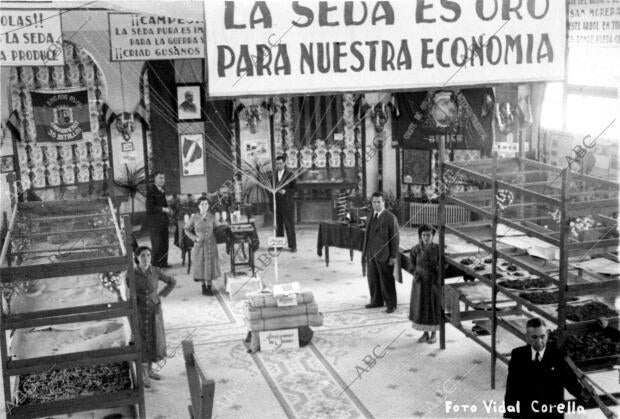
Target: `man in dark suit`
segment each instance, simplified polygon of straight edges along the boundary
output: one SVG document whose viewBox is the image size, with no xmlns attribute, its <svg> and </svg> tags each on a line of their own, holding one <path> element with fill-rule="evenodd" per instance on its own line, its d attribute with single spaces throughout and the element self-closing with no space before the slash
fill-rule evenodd
<svg viewBox="0 0 620 419">
<path fill-rule="evenodd" d="M 569 402 L 564 402 L 564 387 L 576 397 L 582 396 L 587 398 L 587 392 L 583 390 L 576 377 L 564 359 L 564 355 L 553 345 L 547 345 L 548 331 L 543 320 L 539 318 L 531 318 L 526 324 L 526 340 L 528 345 L 517 348 L 512 351 L 509 363 L 505 398 L 506 412 L 503 417 L 510 418 L 563 418 L 565 413 L 575 412 L 577 407 L 573 401 Z"/>
<path fill-rule="evenodd" d="M 169 268 L 168 259 L 169 235 L 168 224 L 168 215 L 173 212 L 168 206 L 165 191 L 163 188 L 165 184 L 165 174 L 157 170 L 154 177 L 154 184 L 149 186 L 147 190 L 146 205 L 146 213 L 150 236 L 152 251 L 152 265 L 161 268 Z"/>
<path fill-rule="evenodd" d="M 373 213 L 368 221 L 364 239 L 362 262 L 367 264 L 367 274 L 371 300 L 365 307 L 370 308 L 381 307 L 385 303 L 387 308 L 385 313 L 391 313 L 396 310 L 397 302 L 395 283 L 393 272 L 399 253 L 399 227 L 397 217 L 385 208 L 385 199 L 382 192 L 375 192 L 372 196 Z"/>
<path fill-rule="evenodd" d="M 276 212 L 277 224 L 276 235 L 281 238 L 284 234 L 285 229 L 289 248 L 293 253 L 297 251 L 295 227 L 295 214 L 294 195 L 296 188 L 296 184 L 293 173 L 288 170 L 285 165 L 283 156 L 276 156 L 276 185 L 283 188 L 276 193 Z"/>
</svg>

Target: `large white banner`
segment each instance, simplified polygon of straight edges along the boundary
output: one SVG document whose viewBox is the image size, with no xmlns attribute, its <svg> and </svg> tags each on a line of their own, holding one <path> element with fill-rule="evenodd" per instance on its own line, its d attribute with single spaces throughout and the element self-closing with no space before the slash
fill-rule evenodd
<svg viewBox="0 0 620 419">
<path fill-rule="evenodd" d="M 267 94 L 388 90 L 564 79 L 566 23 L 565 2 L 553 0 L 532 0 L 515 2 L 506 0 L 480 0 L 454 1 L 450 0 L 336 1 L 234 1 L 208 0 L 205 4 L 209 96 L 241 96 Z"/>
<path fill-rule="evenodd" d="M 53 66 L 64 65 L 64 57 L 62 44 L 61 13 L 57 10 L 47 10 L 43 11 L 31 10 L 0 10 L 0 66 Z"/>
<path fill-rule="evenodd" d="M 112 61 L 137 61 L 183 59 L 188 58 L 204 58 L 204 22 L 201 21 L 150 15 L 114 13 L 109 13 L 109 26 Z"/>
</svg>

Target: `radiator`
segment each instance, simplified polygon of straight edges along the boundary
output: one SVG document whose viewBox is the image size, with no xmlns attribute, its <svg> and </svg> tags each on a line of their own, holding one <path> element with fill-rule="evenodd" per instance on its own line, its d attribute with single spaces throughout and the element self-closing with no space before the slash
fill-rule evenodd
<svg viewBox="0 0 620 419">
<path fill-rule="evenodd" d="M 410 203 L 409 224 L 414 225 L 428 224 L 435 225 L 439 224 L 438 212 L 439 208 L 439 204 Z M 447 224 L 460 224 L 470 222 L 470 212 L 465 208 L 455 205 L 445 205 L 445 219 Z"/>
</svg>

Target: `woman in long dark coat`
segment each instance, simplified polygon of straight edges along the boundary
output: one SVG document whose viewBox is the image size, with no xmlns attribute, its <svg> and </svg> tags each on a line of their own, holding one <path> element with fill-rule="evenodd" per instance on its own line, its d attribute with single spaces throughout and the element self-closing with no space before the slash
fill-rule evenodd
<svg viewBox="0 0 620 419">
<path fill-rule="evenodd" d="M 419 338 L 418 342 L 436 343 L 436 331 L 439 327 L 441 316 L 441 294 L 439 272 L 439 244 L 433 243 L 434 231 L 432 226 L 425 224 L 418 229 L 419 243 L 411 249 L 411 263 L 410 270 L 414 275 L 410 303 L 410 313 L 409 318 L 412 322 L 413 328 L 423 331 L 423 335 Z"/>
<path fill-rule="evenodd" d="M 166 297 L 176 285 L 175 279 L 166 275 L 158 268 L 151 265 L 151 249 L 145 246 L 140 246 L 135 253 L 137 266 L 134 270 L 136 287 L 139 325 L 142 344 L 142 355 L 144 382 L 145 386 L 150 386 L 150 378 L 157 380 L 162 379 L 152 368 L 152 364 L 166 358 L 166 341 L 160 297 Z M 159 280 L 167 285 L 158 292 Z"/>
<path fill-rule="evenodd" d="M 217 244 L 214 229 L 219 224 L 216 220 L 214 215 L 209 212 L 209 203 L 206 197 L 201 197 L 198 202 L 199 214 L 192 214 L 188 222 L 184 228 L 186 236 L 195 242 L 192 253 L 192 273 L 195 281 L 202 282 L 202 291 L 203 295 L 213 296 L 212 287 L 212 281 L 219 278 L 221 274 L 219 263 Z"/>
</svg>

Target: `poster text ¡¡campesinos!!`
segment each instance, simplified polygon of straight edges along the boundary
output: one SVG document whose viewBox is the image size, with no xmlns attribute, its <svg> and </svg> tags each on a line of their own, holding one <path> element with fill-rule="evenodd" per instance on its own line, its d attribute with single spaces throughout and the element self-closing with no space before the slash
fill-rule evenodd
<svg viewBox="0 0 620 419">
<path fill-rule="evenodd" d="M 473 0 L 468 2 L 423 0 L 361 1 L 269 1 L 222 1 L 205 3 L 205 17 L 210 96 L 244 96 L 256 94 L 308 93 L 342 91 L 365 91 L 497 83 L 554 80 L 563 79 L 566 24 L 565 2 L 546 0 L 530 0 L 519 2 L 504 0 Z"/>
</svg>

